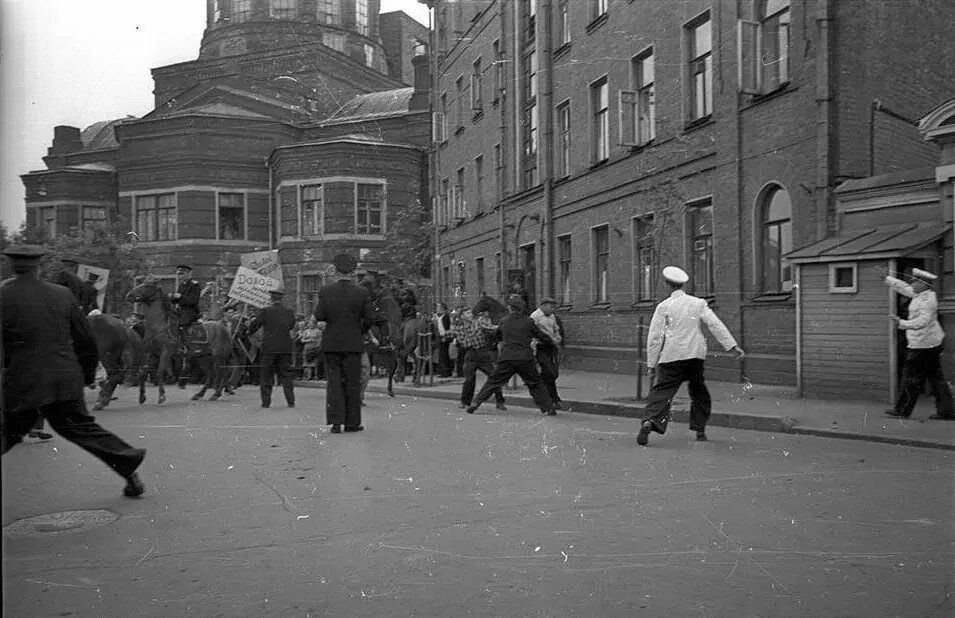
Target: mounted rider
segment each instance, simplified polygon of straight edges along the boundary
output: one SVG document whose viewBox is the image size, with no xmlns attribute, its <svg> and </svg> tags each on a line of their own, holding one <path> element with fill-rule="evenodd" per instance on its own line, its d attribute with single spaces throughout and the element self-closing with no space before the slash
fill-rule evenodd
<svg viewBox="0 0 955 618">
<path fill-rule="evenodd" d="M 198 321 L 199 313 L 199 302 L 202 289 L 198 281 L 191 276 L 192 266 L 185 264 L 179 264 L 176 269 L 177 276 L 181 281 L 176 292 L 170 295 L 170 300 L 177 310 L 178 316 L 179 339 L 184 345 L 188 341 L 187 334 L 190 327 Z"/>
</svg>

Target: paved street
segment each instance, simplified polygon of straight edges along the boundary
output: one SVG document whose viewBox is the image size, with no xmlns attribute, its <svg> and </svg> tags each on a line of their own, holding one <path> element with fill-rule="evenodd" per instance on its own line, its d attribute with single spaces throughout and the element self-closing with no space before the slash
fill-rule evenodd
<svg viewBox="0 0 955 618">
<path fill-rule="evenodd" d="M 4 537 L 4 614 L 10 616 L 781 616 L 949 616 L 953 611 L 952 453 L 948 451 L 713 427 L 708 444 L 690 441 L 684 424 L 644 448 L 635 446 L 635 420 L 568 413 L 551 418 L 518 406 L 503 414 L 486 405 L 472 417 L 448 402 L 371 394 L 363 433 L 330 435 L 324 423 L 324 390 L 299 389 L 299 407 L 289 410 L 279 399 L 269 411 L 258 409 L 257 393 L 249 387 L 218 403 L 186 401 L 192 391 L 171 390 L 169 404 L 136 406 L 130 389 L 97 419 L 150 454 L 141 472 L 149 491 L 143 500 L 123 499 L 121 479 L 59 437 L 48 444 L 18 446 L 3 458 L 3 524 L 41 513 L 102 508 L 119 515 L 116 521 L 87 529 Z"/>
</svg>

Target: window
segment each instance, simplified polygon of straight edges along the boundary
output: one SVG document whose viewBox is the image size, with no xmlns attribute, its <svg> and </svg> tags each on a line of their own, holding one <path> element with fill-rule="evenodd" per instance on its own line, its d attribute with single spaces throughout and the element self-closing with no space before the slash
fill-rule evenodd
<svg viewBox="0 0 955 618">
<path fill-rule="evenodd" d="M 357 187 L 356 224 L 356 234 L 383 234 L 383 214 L 385 186 L 380 184 L 366 184 L 358 183 Z"/>
<path fill-rule="evenodd" d="M 218 240 L 245 240 L 245 195 L 241 193 L 218 193 Z"/>
<path fill-rule="evenodd" d="M 501 144 L 495 144 L 494 149 L 495 181 L 495 193 L 496 199 L 500 199 L 503 195 L 505 190 L 504 179 L 504 168 Z"/>
<path fill-rule="evenodd" d="M 556 143 L 558 151 L 557 156 L 557 172 L 558 178 L 563 178 L 569 176 L 571 172 L 570 151 L 571 128 L 570 101 L 566 101 L 557 107 L 557 141 Z"/>
<path fill-rule="evenodd" d="M 594 288 L 594 303 L 609 303 L 609 260 L 610 256 L 609 243 L 609 226 L 606 225 L 592 229 L 592 241 L 594 270 L 593 274 Z"/>
<path fill-rule="evenodd" d="M 279 190 L 280 230 L 280 236 L 285 237 L 297 237 L 299 234 L 299 221 L 297 197 L 297 189 L 294 187 L 284 187 Z"/>
<path fill-rule="evenodd" d="M 99 206 L 81 206 L 81 230 L 87 230 L 94 229 L 98 227 L 106 225 L 107 221 L 106 212 L 106 208 Z"/>
<path fill-rule="evenodd" d="M 39 213 L 39 220 L 38 224 L 40 228 L 46 231 L 48 237 L 52 238 L 56 237 L 56 206 L 49 206 L 47 207 L 41 207 Z"/>
<path fill-rule="evenodd" d="M 296 19 L 298 16 L 298 0 L 270 0 L 270 17 L 274 19 Z"/>
<path fill-rule="evenodd" d="M 791 201 L 788 192 L 780 187 L 774 187 L 765 194 L 761 208 L 761 240 L 762 292 L 787 292 L 792 290 L 793 284 L 791 267 L 782 257 L 792 250 Z"/>
<path fill-rule="evenodd" d="M 440 205 L 440 221 L 442 225 L 447 225 L 451 217 L 450 206 L 450 198 L 451 196 L 450 181 L 447 177 L 441 180 L 441 186 L 439 195 Z"/>
<path fill-rule="evenodd" d="M 252 11 L 252 0 L 233 0 L 232 5 L 232 22 L 242 22 L 247 21 L 250 19 Z"/>
<path fill-rule="evenodd" d="M 537 160 L 539 119 L 537 101 L 538 85 L 537 81 L 538 63 L 538 56 L 535 48 L 531 46 L 522 57 L 522 81 L 523 107 L 521 119 L 522 129 L 522 154 L 523 188 L 529 188 L 537 185 Z"/>
<path fill-rule="evenodd" d="M 591 0 L 591 22 L 601 17 L 607 13 L 609 0 Z"/>
<path fill-rule="evenodd" d="M 609 156 L 609 87 L 607 78 L 603 77 L 591 85 L 592 133 L 592 156 L 595 163 L 607 160 Z"/>
<path fill-rule="evenodd" d="M 352 232 L 355 219 L 355 201 L 354 182 L 333 181 L 324 184 L 324 199 L 325 203 L 324 222 L 324 230 L 326 234 L 342 234 Z"/>
<path fill-rule="evenodd" d="M 439 53 L 445 53 L 448 49 L 448 38 L 447 33 L 449 26 L 448 13 L 448 9 L 446 6 L 442 8 L 440 16 L 437 26 L 438 34 L 438 49 Z"/>
<path fill-rule="evenodd" d="M 855 293 L 858 291 L 857 272 L 857 263 L 846 263 L 842 264 L 829 264 L 829 293 Z"/>
<path fill-rule="evenodd" d="M 477 111 L 482 109 L 483 105 L 482 97 L 483 91 L 482 66 L 482 61 L 480 57 L 472 64 L 472 72 L 470 88 L 471 102 L 471 109 Z"/>
<path fill-rule="evenodd" d="M 523 45 L 533 44 L 536 34 L 536 26 L 537 0 L 526 0 L 520 4 L 522 8 L 523 34 Z"/>
<path fill-rule="evenodd" d="M 571 287 L 571 267 L 572 253 L 571 236 L 568 235 L 557 238 L 558 247 L 559 273 L 559 305 L 568 306 L 572 304 Z"/>
<path fill-rule="evenodd" d="M 480 298 L 486 291 L 485 282 L 485 259 L 482 257 L 476 259 L 475 263 L 476 279 L 477 288 L 476 291 L 476 298 Z"/>
<path fill-rule="evenodd" d="M 767 91 L 772 90 L 789 81 L 789 54 L 788 50 L 789 44 L 790 9 L 788 0 L 763 0 L 760 4 L 760 27 L 761 55 L 760 64 L 762 76 L 762 86 Z"/>
<path fill-rule="evenodd" d="M 710 116 L 712 112 L 712 60 L 711 25 L 708 12 L 704 16 L 686 28 L 688 43 L 689 56 L 690 120 L 695 121 Z"/>
<path fill-rule="evenodd" d="M 713 228 L 713 208 L 710 200 L 688 206 L 688 231 L 690 244 L 691 264 L 691 277 L 694 295 L 702 297 L 713 296 L 714 290 L 713 246 L 712 240 Z"/>
<path fill-rule="evenodd" d="M 365 65 L 369 67 L 373 67 L 374 61 L 374 47 L 370 44 L 365 43 L 364 46 L 364 51 Z"/>
<path fill-rule="evenodd" d="M 453 201 L 453 216 L 457 219 L 464 219 L 466 216 L 466 207 L 464 197 L 465 173 L 465 167 L 457 168 L 455 184 L 452 191 Z"/>
<path fill-rule="evenodd" d="M 222 11 L 220 5 L 220 0 L 213 0 L 212 7 L 213 19 L 213 23 L 216 23 L 220 21 L 222 17 Z"/>
<path fill-rule="evenodd" d="M 370 33 L 368 15 L 368 0 L 355 0 L 355 28 L 358 33 L 364 36 L 369 36 Z"/>
<path fill-rule="evenodd" d="M 557 7 L 556 39 L 558 48 L 563 45 L 570 43 L 571 40 L 570 35 L 569 0 L 558 0 Z"/>
<path fill-rule="evenodd" d="M 477 207 L 478 212 L 484 212 L 484 158 L 483 154 L 475 157 L 474 162 L 475 188 Z"/>
<path fill-rule="evenodd" d="M 428 53 L 428 43 L 420 39 L 414 38 L 412 40 L 412 53 L 413 57 L 425 55 Z"/>
<path fill-rule="evenodd" d="M 343 34 L 328 32 L 324 32 L 322 36 L 323 38 L 323 45 L 340 52 L 344 52 L 344 47 L 345 39 Z"/>
<path fill-rule="evenodd" d="M 321 234 L 321 225 L 323 214 L 323 193 L 321 184 L 305 186 L 301 188 L 301 231 L 302 236 L 312 236 Z"/>
<path fill-rule="evenodd" d="M 317 16 L 320 23 L 337 26 L 341 25 L 341 9 L 340 0 L 318 0 L 318 11 Z"/>
<path fill-rule="evenodd" d="M 652 300 L 654 296 L 653 275 L 654 241 L 652 214 L 633 219 L 632 233 L 633 247 L 633 271 L 634 301 L 640 301 Z"/>
<path fill-rule="evenodd" d="M 300 311 L 307 316 L 311 316 L 313 314 L 318 302 L 319 293 L 323 284 L 322 274 L 302 274 L 300 281 Z"/>
<path fill-rule="evenodd" d="M 620 144 L 625 145 L 643 146 L 655 138 L 654 56 L 651 49 L 634 58 L 631 62 L 631 78 L 632 90 L 620 92 Z"/>
<path fill-rule="evenodd" d="M 140 196 L 136 197 L 135 211 L 136 215 L 136 232 L 141 241 L 151 241 L 176 240 L 177 234 L 176 197 L 174 193 L 165 194 Z"/>
</svg>

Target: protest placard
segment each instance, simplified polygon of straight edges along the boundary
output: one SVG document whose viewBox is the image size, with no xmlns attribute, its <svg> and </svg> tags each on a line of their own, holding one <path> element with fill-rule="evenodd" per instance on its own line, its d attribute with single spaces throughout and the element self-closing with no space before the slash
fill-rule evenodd
<svg viewBox="0 0 955 618">
<path fill-rule="evenodd" d="M 231 300 L 247 303 L 258 308 L 262 308 L 271 304 L 269 291 L 281 289 L 281 282 L 275 279 L 258 273 L 241 265 L 237 271 L 228 295 Z M 278 275 L 281 276 L 281 270 Z"/>
<path fill-rule="evenodd" d="M 245 268 L 257 274 L 276 280 L 283 286 L 283 274 L 278 254 L 278 250 L 253 252 L 241 254 L 240 259 L 240 265 Z"/>
</svg>

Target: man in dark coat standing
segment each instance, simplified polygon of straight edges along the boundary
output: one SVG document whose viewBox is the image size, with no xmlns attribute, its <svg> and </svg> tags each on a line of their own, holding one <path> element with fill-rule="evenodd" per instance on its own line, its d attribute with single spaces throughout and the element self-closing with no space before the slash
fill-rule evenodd
<svg viewBox="0 0 955 618">
<path fill-rule="evenodd" d="M 12 245 L 2 252 L 12 260 L 15 277 L 0 283 L 0 315 L 2 319 L 2 369 L 3 373 L 2 406 L 3 415 L 2 452 L 8 451 L 26 435 L 40 414 L 46 418 L 53 429 L 63 437 L 100 459 L 126 480 L 124 494 L 129 497 L 141 496 L 145 488 L 136 471 L 145 457 L 145 449 L 134 448 L 98 425 L 87 411 L 84 396 L 84 385 L 93 385 L 98 361 L 97 348 L 87 322 L 68 291 L 59 286 L 40 281 L 35 274 L 46 249 L 36 245 Z"/>
<path fill-rule="evenodd" d="M 290 332 L 295 327 L 295 316 L 292 310 L 282 304 L 283 291 L 270 291 L 272 304 L 264 309 L 251 323 L 248 331 L 250 335 L 262 327 L 263 335 L 259 358 L 260 366 L 260 384 L 261 404 L 263 408 L 270 408 L 274 380 L 276 375 L 282 387 L 288 407 L 295 407 L 295 400 L 291 370 L 291 358 L 294 344 Z"/>
<path fill-rule="evenodd" d="M 85 316 L 95 309 L 100 309 L 98 302 L 98 298 L 99 292 L 95 286 L 100 277 L 97 273 L 89 272 L 87 281 L 83 282 L 83 290 L 81 296 L 81 309 Z"/>
<path fill-rule="evenodd" d="M 466 411 L 472 413 L 497 390 L 503 387 L 516 372 L 523 379 L 535 403 L 544 414 L 556 415 L 554 404 L 543 383 L 535 364 L 535 360 L 531 345 L 533 339 L 554 345 L 554 341 L 536 325 L 535 321 L 526 315 L 526 306 L 522 298 L 513 294 L 507 301 L 509 314 L 502 319 L 497 332 L 503 344 L 492 374 L 472 401 Z"/>
<path fill-rule="evenodd" d="M 361 359 L 364 348 L 364 335 L 371 327 L 373 318 L 369 293 L 351 281 L 350 274 L 355 270 L 357 262 L 353 256 L 346 254 L 337 254 L 333 260 L 338 279 L 335 283 L 321 287 L 314 315 L 316 320 L 327 323 L 321 346 L 324 355 L 327 381 L 326 400 L 326 417 L 332 433 L 340 433 L 342 424 L 346 432 L 361 431 Z"/>
<path fill-rule="evenodd" d="M 61 268 L 52 279 L 53 283 L 67 288 L 70 292 L 76 305 L 80 307 L 84 305 L 85 284 L 75 273 L 78 263 L 73 257 L 68 256 L 61 258 Z"/>
</svg>

